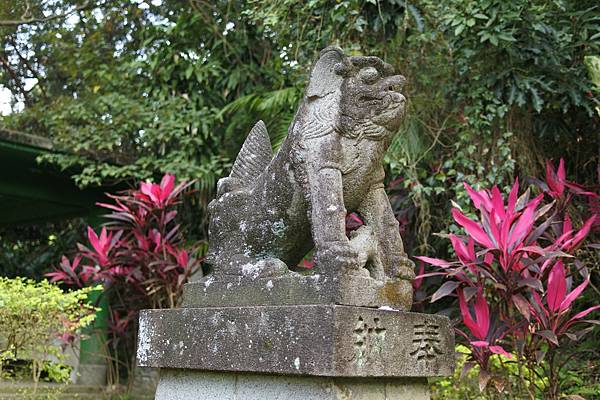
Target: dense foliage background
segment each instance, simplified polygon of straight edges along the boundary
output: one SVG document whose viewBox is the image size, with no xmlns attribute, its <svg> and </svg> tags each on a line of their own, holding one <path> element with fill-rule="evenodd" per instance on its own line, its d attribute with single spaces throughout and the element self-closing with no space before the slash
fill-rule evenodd
<svg viewBox="0 0 600 400">
<path fill-rule="evenodd" d="M 183 178 L 199 178 L 200 207 L 211 197 L 216 179 L 226 173 L 250 126 L 259 118 L 264 119 L 276 144 L 283 138 L 302 93 L 306 72 L 319 50 L 329 44 L 338 44 L 348 52 L 377 54 L 396 66 L 408 78 L 407 95 L 410 102 L 407 120 L 386 158 L 393 176 L 403 176 L 402 193 L 409 196 L 403 208 L 418 203 L 416 243 L 422 253 L 430 248 L 430 237 L 448 218 L 448 200 L 463 181 L 506 184 L 514 174 L 539 175 L 545 158 L 565 157 L 577 183 L 592 183 L 596 178 L 600 124 L 597 94 L 584 63 L 584 57 L 600 53 L 599 11 L 595 0 L 548 1 L 450 0 L 440 2 L 427 0 L 261 1 L 201 1 L 162 2 L 65 0 L 59 1 L 22 0 L 17 2 L 4 0 L 0 9 L 0 83 L 13 94 L 18 112 L 1 118 L 2 126 L 52 138 L 58 146 L 69 152 L 48 159 L 64 167 L 79 166 L 81 172 L 74 177 L 81 186 L 152 177 L 166 171 Z"/>
<path fill-rule="evenodd" d="M 390 194 L 402 227 L 409 254 L 435 254 L 442 257 L 451 250 L 433 233 L 457 229 L 450 219 L 450 200 L 466 207 L 465 181 L 477 188 L 496 184 L 506 189 L 515 177 L 541 176 L 545 160 L 564 157 L 570 180 L 590 186 L 599 184 L 600 136 L 599 83 L 593 84 L 588 57 L 600 55 L 600 8 L 596 0 L 309 0 L 196 0 L 178 1 L 0 0 L 0 84 L 12 94 L 14 113 L 0 118 L 1 127 L 48 137 L 64 152 L 42 160 L 80 171 L 73 177 L 80 186 L 130 182 L 171 173 L 182 179 L 197 179 L 196 193 L 181 211 L 189 214 L 186 236 L 191 240 L 205 239 L 205 206 L 212 197 L 217 178 L 226 174 L 250 127 L 259 119 L 264 119 L 276 147 L 282 141 L 302 94 L 306 74 L 319 49 L 335 43 L 350 53 L 378 55 L 396 66 L 407 78 L 408 117 L 386 156 Z M 31 245 L 9 232 L 0 232 L 1 244 L 17 260 Z M 600 287 L 600 269 L 593 253 L 587 257 L 594 289 Z M 38 229 L 37 240 L 43 241 L 58 228 Z M 40 265 L 46 268 L 53 255 L 62 252 L 54 246 Z M 598 333 L 589 339 L 592 347 L 599 342 Z M 584 363 L 588 372 L 598 368 Z"/>
</svg>

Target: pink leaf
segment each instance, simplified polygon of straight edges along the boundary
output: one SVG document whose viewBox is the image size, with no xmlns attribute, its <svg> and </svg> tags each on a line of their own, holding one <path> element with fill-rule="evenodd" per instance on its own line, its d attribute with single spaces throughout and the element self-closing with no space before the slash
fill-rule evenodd
<svg viewBox="0 0 600 400">
<path fill-rule="evenodd" d="M 586 187 L 572 182 L 565 182 L 565 186 L 569 188 L 574 192 L 579 195 L 590 197 L 590 199 L 600 199 L 600 194 L 586 190 Z"/>
<path fill-rule="evenodd" d="M 417 279 L 421 279 L 433 276 L 447 276 L 449 275 L 448 272 L 429 272 L 431 273 L 426 273 L 420 274 L 415 277 L 415 282 Z"/>
<path fill-rule="evenodd" d="M 484 261 L 487 265 L 491 265 L 494 260 L 494 257 L 493 253 L 489 252 L 487 253 L 486 253 L 484 257 Z"/>
<path fill-rule="evenodd" d="M 424 274 L 424 267 L 425 265 L 423 261 L 420 261 L 419 269 L 418 274 L 413 281 L 413 287 L 414 289 L 418 289 L 422 284 L 423 280 L 424 279 L 422 275 Z"/>
<path fill-rule="evenodd" d="M 483 211 L 484 209 L 489 210 L 491 209 L 491 204 L 487 198 L 481 195 L 481 193 L 476 191 L 469 185 L 465 181 L 464 186 L 473 203 L 475 207 Z"/>
<path fill-rule="evenodd" d="M 480 225 L 464 216 L 460 211 L 456 209 L 452 209 L 452 213 L 453 217 L 458 224 L 462 226 L 473 239 L 482 245 L 488 248 L 493 248 L 495 247 L 493 243 L 488 236 L 480 226 Z"/>
<path fill-rule="evenodd" d="M 501 233 L 498 229 L 498 222 L 502 221 L 502 219 L 498 217 L 494 209 L 492 209 L 489 214 L 482 212 L 481 214 L 482 226 L 485 232 L 488 236 L 494 245 L 494 247 L 503 247 L 503 237 Z"/>
<path fill-rule="evenodd" d="M 155 184 L 152 184 L 151 189 L 152 195 L 153 193 L 153 198 L 156 205 L 160 205 L 162 201 L 162 197 L 161 193 L 162 193 L 160 186 Z"/>
<path fill-rule="evenodd" d="M 533 291 L 532 294 L 533 300 L 534 298 L 535 303 L 540 309 L 544 314 L 547 318 L 549 314 L 548 312 L 544 306 L 541 298 L 539 294 L 535 291 Z"/>
<path fill-rule="evenodd" d="M 467 245 L 467 253 L 470 260 L 474 261 L 476 258 L 475 248 L 475 244 L 473 238 L 469 237 L 469 239 Z"/>
<path fill-rule="evenodd" d="M 442 268 L 446 268 L 450 266 L 451 264 L 450 262 L 443 260 L 440 259 L 423 256 L 415 256 L 414 258 L 418 259 L 422 261 L 431 265 L 437 266 Z"/>
<path fill-rule="evenodd" d="M 504 356 L 508 358 L 513 358 L 513 355 L 509 353 L 500 346 L 496 345 L 494 346 L 489 346 L 490 351 L 495 354 L 499 354 Z"/>
<path fill-rule="evenodd" d="M 99 239 L 99 242 L 101 249 L 102 252 L 105 252 L 107 245 L 109 241 L 107 232 L 106 227 L 102 227 Z"/>
<path fill-rule="evenodd" d="M 473 262 L 475 256 L 474 247 L 469 247 L 465 246 L 464 242 L 455 235 L 451 233 L 449 236 L 452 243 L 454 249 L 459 259 L 463 264 L 467 265 Z M 473 239 L 470 237 L 470 243 L 473 244 Z"/>
<path fill-rule="evenodd" d="M 174 176 L 169 174 L 165 174 L 161 181 L 160 186 L 161 191 L 160 200 L 163 201 L 167 199 L 172 192 L 174 187 L 175 178 Z"/>
<path fill-rule="evenodd" d="M 532 228 L 535 221 L 534 214 L 535 216 L 535 209 L 541 200 L 542 199 L 541 195 L 530 201 L 522 215 L 519 218 L 512 230 L 508 242 L 508 249 L 514 248 L 514 246 L 522 241 L 530 232 Z"/>
<path fill-rule="evenodd" d="M 596 218 L 596 215 L 592 215 L 584 224 L 580 230 L 574 236 L 571 240 L 566 242 L 564 246 L 566 249 L 570 251 L 576 248 L 585 238 L 588 234 Z"/>
<path fill-rule="evenodd" d="M 585 310 L 580 312 L 571 318 L 571 321 L 575 321 L 576 320 L 584 317 L 590 313 L 598 309 L 600 309 L 600 305 L 595 305 Z"/>
<path fill-rule="evenodd" d="M 431 301 L 432 303 L 442 298 L 451 294 L 460 284 L 459 282 L 453 281 L 446 281 L 432 296 Z"/>
<path fill-rule="evenodd" d="M 50 272 L 45 274 L 46 277 L 50 277 L 50 283 L 54 283 L 59 281 L 63 281 L 66 277 L 66 274 L 62 272 L 58 271 L 54 271 L 56 272 Z"/>
<path fill-rule="evenodd" d="M 140 248 L 145 251 L 149 250 L 150 246 L 150 244 L 147 238 L 136 230 L 134 230 L 133 233 L 138 243 L 137 243 Z"/>
<path fill-rule="evenodd" d="M 141 192 L 147 196 L 151 201 L 154 205 L 156 205 L 160 204 L 160 193 L 161 191 L 160 186 L 150 182 L 142 182 L 141 185 Z"/>
<path fill-rule="evenodd" d="M 559 183 L 564 185 L 564 181 L 565 182 L 566 182 L 566 178 L 565 163 L 563 158 L 561 158 L 559 162 L 559 164 L 557 172 L 557 179 Z M 564 186 L 563 185 L 563 188 L 564 190 Z"/>
<path fill-rule="evenodd" d="M 524 252 L 536 254 L 543 256 L 548 254 L 548 251 L 538 246 L 524 246 L 526 247 L 521 247 L 515 250 L 515 252 Z"/>
<path fill-rule="evenodd" d="M 491 198 L 486 190 L 483 190 L 479 192 L 479 194 L 482 199 L 484 207 L 487 211 L 491 211 L 493 207 L 492 206 Z"/>
<path fill-rule="evenodd" d="M 493 209 L 500 219 L 503 219 L 505 216 L 504 206 L 504 202 L 501 194 L 497 186 L 492 187 L 492 201 Z"/>
<path fill-rule="evenodd" d="M 484 337 L 486 337 L 489 330 L 490 319 L 489 316 L 489 308 L 481 289 L 478 293 L 475 305 L 475 313 L 480 330 L 480 334 Z"/>
<path fill-rule="evenodd" d="M 571 304 L 583 291 L 587 286 L 589 283 L 589 276 L 588 278 L 584 280 L 582 284 L 581 284 L 571 292 L 564 298 L 560 304 L 560 310 L 561 312 L 569 308 Z"/>
<path fill-rule="evenodd" d="M 167 224 L 171 221 L 177 216 L 178 212 L 179 211 L 174 210 L 167 213 L 166 212 L 165 219 L 165 224 Z"/>
<path fill-rule="evenodd" d="M 353 214 L 350 214 L 350 218 L 355 222 L 359 224 L 364 224 L 364 223 L 355 213 L 351 213 Z"/>
<path fill-rule="evenodd" d="M 464 295 L 462 290 L 458 290 L 459 305 L 464 325 L 478 338 L 481 339 L 485 339 L 485 337 L 480 337 L 479 332 L 479 327 L 473 319 L 470 312 L 467 304 L 465 300 Z"/>
<path fill-rule="evenodd" d="M 486 339 L 489 328 L 489 309 L 484 297 L 481 289 L 478 290 L 476 301 L 474 306 L 475 312 L 475 321 L 472 317 L 467 303 L 464 297 L 463 291 L 459 289 L 458 292 L 459 302 L 462 318 L 463 316 L 463 321 L 467 327 L 473 334 L 477 338 L 481 340 Z"/>
<path fill-rule="evenodd" d="M 517 201 L 518 195 L 519 185 L 519 181 L 517 177 L 512 187 L 508 198 L 507 213 L 511 214 L 515 212 L 515 206 Z"/>
<path fill-rule="evenodd" d="M 96 202 L 96 205 L 101 207 L 113 210 L 118 212 L 127 211 L 125 208 L 117 206 L 110 204 L 100 202 Z"/>
<path fill-rule="evenodd" d="M 75 270 L 78 266 L 81 260 L 81 255 L 76 255 L 78 256 L 75 256 L 73 261 L 72 264 L 72 269 Z"/>
<path fill-rule="evenodd" d="M 547 298 L 546 298 L 549 309 L 555 312 L 561 308 L 561 303 L 565 299 L 566 291 L 566 281 L 564 268 L 561 261 L 557 261 L 548 276 L 547 292 Z"/>
<path fill-rule="evenodd" d="M 562 233 L 563 235 L 567 233 L 572 231 L 572 225 L 569 214 L 567 213 L 566 212 L 564 223 L 563 221 L 563 226 Z"/>
<path fill-rule="evenodd" d="M 187 266 L 189 261 L 189 257 L 187 252 L 183 249 L 181 249 L 178 253 L 176 259 L 179 265 L 183 267 Z"/>
<path fill-rule="evenodd" d="M 561 183 L 555 172 L 554 168 L 550 160 L 546 160 L 546 181 L 548 186 L 550 190 L 550 195 L 553 197 L 559 197 L 563 195 L 564 189 L 564 179 Z M 564 160 L 562 163 L 563 171 L 564 169 Z M 560 171 L 560 164 L 559 169 Z"/>
<path fill-rule="evenodd" d="M 88 226 L 87 229 L 87 233 L 88 239 L 93 248 L 98 252 L 101 251 L 101 247 L 98 236 L 90 226 Z"/>
</svg>

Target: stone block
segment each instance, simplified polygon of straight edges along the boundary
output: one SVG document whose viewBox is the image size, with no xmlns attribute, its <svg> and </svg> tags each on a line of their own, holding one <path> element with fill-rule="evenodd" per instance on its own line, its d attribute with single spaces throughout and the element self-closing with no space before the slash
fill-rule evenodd
<svg viewBox="0 0 600 400">
<path fill-rule="evenodd" d="M 334 305 L 298 305 L 286 306 L 188 308 L 169 310 L 146 310 L 141 313 L 138 349 L 138 362 L 140 366 L 202 370 L 344 377 L 425 377 L 450 375 L 454 367 L 454 339 L 448 318 L 441 316 L 370 308 Z"/>
<path fill-rule="evenodd" d="M 412 289 L 411 282 L 407 280 L 386 278 L 385 282 L 363 275 L 335 274 L 323 274 L 303 275 L 291 271 L 283 275 L 265 278 L 250 274 L 235 276 L 209 276 L 197 282 L 188 283 L 184 286 L 183 307 L 223 307 L 244 305 L 248 306 L 328 304 L 369 307 L 387 306 L 402 310 L 409 310 L 412 304 Z"/>
<path fill-rule="evenodd" d="M 210 372 L 167 369 L 161 371 L 161 380 L 156 393 L 156 400 L 429 400 L 427 380 L 423 378 L 372 379 L 298 376 L 285 376 L 237 373 Z"/>
</svg>

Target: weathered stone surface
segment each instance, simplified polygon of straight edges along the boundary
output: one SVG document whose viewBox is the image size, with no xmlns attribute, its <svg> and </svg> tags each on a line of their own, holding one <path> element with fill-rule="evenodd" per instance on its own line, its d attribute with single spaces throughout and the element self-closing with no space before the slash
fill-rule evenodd
<svg viewBox="0 0 600 400">
<path fill-rule="evenodd" d="M 225 277 L 211 275 L 198 282 L 189 283 L 184 286 L 183 307 L 233 307 L 243 305 L 247 306 L 321 304 L 333 304 L 372 307 L 387 306 L 402 310 L 409 310 L 412 304 L 412 295 L 411 284 L 408 280 L 386 278 L 385 281 L 373 279 L 367 275 L 362 276 L 343 274 L 332 275 L 324 274 L 303 275 L 291 271 L 283 275 L 265 278 L 251 274 Z"/>
<path fill-rule="evenodd" d="M 270 376 L 257 374 L 208 372 L 198 371 L 172 370 L 167 369 L 161 371 L 161 380 L 156 393 L 156 400 L 430 400 L 427 382 L 425 378 L 376 379 L 293 376 Z"/>
<path fill-rule="evenodd" d="M 146 310 L 141 313 L 137 363 L 141 366 L 222 371 L 242 371 L 296 375 L 360 377 L 419 377 L 451 375 L 454 365 L 454 338 L 447 318 L 439 316 L 369 308 L 328 305 L 305 305 L 299 306 L 233 307 L 215 308 L 187 308 L 175 310 Z"/>
<path fill-rule="evenodd" d="M 222 276 L 222 281 L 251 273 L 262 278 L 273 278 L 288 273 L 313 248 L 315 252 L 317 273 L 330 275 L 341 274 L 360 276 L 367 275 L 381 283 L 389 297 L 409 299 L 413 288 L 408 284 L 386 284 L 400 280 L 411 280 L 414 276 L 412 265 L 405 253 L 396 220 L 383 186 L 384 172 L 382 161 L 386 150 L 399 127 L 404 113 L 405 99 L 400 92 L 405 80 L 401 75 L 394 75 L 393 67 L 376 57 L 348 57 L 337 47 L 325 48 L 312 69 L 304 98 L 285 140 L 274 156 L 265 125 L 260 121 L 253 128 L 236 159 L 229 177 L 219 180 L 216 199 L 210 203 L 209 250 L 207 260 L 212 266 L 212 275 Z M 349 212 L 358 212 L 365 224 L 347 238 L 344 221 Z M 352 287 L 341 285 L 335 291 L 346 290 L 334 299 L 351 298 L 355 292 Z M 372 302 L 382 300 L 377 285 L 367 285 Z M 189 289 L 187 296 L 202 293 Z M 390 304 L 382 301 L 376 305 Z"/>
</svg>

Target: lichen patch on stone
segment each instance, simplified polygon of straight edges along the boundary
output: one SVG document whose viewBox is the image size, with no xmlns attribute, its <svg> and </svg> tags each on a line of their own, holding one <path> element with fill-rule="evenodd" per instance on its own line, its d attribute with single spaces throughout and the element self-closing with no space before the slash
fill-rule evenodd
<svg viewBox="0 0 600 400">
<path fill-rule="evenodd" d="M 254 280 L 259 275 L 261 271 L 261 267 L 260 263 L 247 263 L 243 265 L 242 264 L 241 271 L 243 276 L 250 277 Z"/>
<path fill-rule="evenodd" d="M 147 323 L 146 315 L 142 314 L 139 320 L 139 337 L 138 342 L 137 357 L 140 365 L 144 365 L 148 361 L 148 357 L 150 353 L 151 349 L 151 337 L 153 336 L 152 325 Z"/>
</svg>

